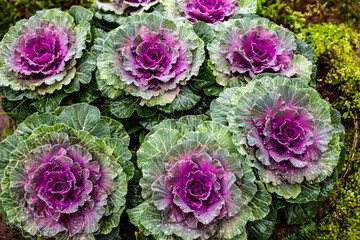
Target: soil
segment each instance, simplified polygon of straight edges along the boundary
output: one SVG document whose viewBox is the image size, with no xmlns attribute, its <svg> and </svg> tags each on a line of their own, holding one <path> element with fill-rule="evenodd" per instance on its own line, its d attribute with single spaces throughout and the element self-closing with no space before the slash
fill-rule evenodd
<svg viewBox="0 0 360 240">
<path fill-rule="evenodd" d="M 23 240 L 27 239 L 23 237 L 21 233 L 20 229 L 19 229 L 15 227 L 10 227 L 6 224 L 6 220 L 3 215 L 0 214 L 0 240 L 4 239 L 5 240 Z"/>
</svg>

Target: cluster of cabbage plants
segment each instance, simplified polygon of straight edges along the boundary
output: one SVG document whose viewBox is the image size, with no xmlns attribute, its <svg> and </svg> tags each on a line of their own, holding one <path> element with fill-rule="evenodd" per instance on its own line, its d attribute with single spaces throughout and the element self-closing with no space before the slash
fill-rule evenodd
<svg viewBox="0 0 360 240">
<path fill-rule="evenodd" d="M 0 41 L 0 93 L 6 97 L 2 99 L 2 107 L 19 124 L 15 132 L 0 143 L 0 210 L 9 223 L 20 228 L 26 237 L 49 239 L 130 239 L 147 237 L 158 239 L 268 239 L 277 222 L 292 224 L 303 223 L 315 215 L 316 202 L 325 198 L 331 191 L 342 165 L 344 132 L 339 113 L 315 91 L 316 66 L 312 47 L 299 39 L 290 31 L 256 15 L 256 1 L 252 0 L 115 0 L 107 2 L 96 0 L 90 11 L 76 5 L 66 12 L 58 9 L 43 10 L 26 20 L 20 20 Z"/>
<path fill-rule="evenodd" d="M 56 114 L 34 114 L 21 123 L 13 135 L 0 142 L 1 196 L 1 210 L 10 223 L 20 227 L 24 232 L 25 236 L 52 237 L 59 239 L 95 239 L 94 234 L 109 234 L 119 223 L 121 214 L 125 208 L 125 196 L 127 192 L 127 181 L 132 178 L 134 171 L 134 165 L 129 161 L 131 154 L 128 149 L 129 137 L 121 123 L 106 117 L 101 117 L 100 112 L 96 107 L 85 104 L 76 104 L 59 110 Z"/>
</svg>

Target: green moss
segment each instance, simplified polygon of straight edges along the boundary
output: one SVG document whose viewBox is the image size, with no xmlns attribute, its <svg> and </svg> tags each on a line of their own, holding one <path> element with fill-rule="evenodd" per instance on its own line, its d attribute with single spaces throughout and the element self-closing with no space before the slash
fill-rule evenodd
<svg viewBox="0 0 360 240">
<path fill-rule="evenodd" d="M 360 109 L 360 94 L 359 90 L 360 78 L 360 72 L 359 59 L 354 51 L 358 46 L 359 34 L 354 30 L 342 24 L 341 25 L 329 24 L 311 24 L 305 28 L 301 29 L 301 31 L 297 36 L 313 46 L 315 51 L 315 62 L 318 67 L 318 79 L 323 79 L 323 81 L 319 83 L 321 88 L 336 88 L 335 92 L 339 92 L 340 97 L 334 100 L 333 105 L 339 109 L 344 111 L 346 115 L 355 107 Z"/>
<path fill-rule="evenodd" d="M 294 32 L 298 32 L 302 28 L 305 26 L 306 21 L 306 17 L 309 16 L 310 12 L 306 13 L 303 13 L 299 11 L 294 11 L 291 7 L 293 1 L 288 2 L 280 0 L 273 1 L 263 0 L 258 0 L 258 6 L 257 13 L 262 16 L 268 18 L 273 21 L 281 25 L 294 31 Z"/>
<path fill-rule="evenodd" d="M 316 229 L 304 235 L 301 239 L 359 239 L 360 233 L 360 160 L 359 162 L 360 152 L 356 153 L 354 159 L 353 173 L 345 180 L 340 180 L 330 196 L 321 206 L 319 209 L 319 215 L 316 221 Z M 353 134 L 348 134 L 346 139 L 348 149 L 350 149 L 353 136 Z"/>
</svg>

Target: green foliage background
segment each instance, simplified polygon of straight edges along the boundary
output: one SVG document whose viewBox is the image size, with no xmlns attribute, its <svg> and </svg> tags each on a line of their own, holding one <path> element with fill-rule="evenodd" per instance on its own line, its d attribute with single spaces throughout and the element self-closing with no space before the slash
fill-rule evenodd
<svg viewBox="0 0 360 240">
<path fill-rule="evenodd" d="M 86 8 L 90 8 L 93 0 L 74 0 L 72 1 L 66 0 L 9 0 L 0 0 L 0 40 L 2 37 L 8 30 L 12 26 L 18 21 L 24 18 L 28 18 L 32 16 L 37 11 L 43 9 L 55 8 L 68 9 L 73 5 L 80 5 Z"/>
</svg>

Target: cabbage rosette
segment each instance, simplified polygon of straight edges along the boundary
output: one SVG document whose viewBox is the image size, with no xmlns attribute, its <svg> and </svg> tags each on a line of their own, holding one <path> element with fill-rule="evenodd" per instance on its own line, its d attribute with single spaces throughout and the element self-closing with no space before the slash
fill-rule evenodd
<svg viewBox="0 0 360 240">
<path fill-rule="evenodd" d="M 151 7 L 158 3 L 158 0 L 114 0 L 106 2 L 96 0 L 94 4 L 93 5 L 94 10 L 96 11 L 95 14 L 96 17 L 100 17 L 100 19 L 103 19 L 102 15 L 113 14 L 121 16 L 122 15 L 132 15 L 134 14 L 141 13 L 145 10 L 147 10 Z"/>
<path fill-rule="evenodd" d="M 195 33 L 192 26 L 185 20 L 169 14 L 159 15 L 143 13 L 143 14 L 129 17 L 117 28 L 109 33 L 103 44 L 103 53 L 99 56 L 97 66 L 98 64 L 99 73 L 97 78 L 99 87 L 103 95 L 110 98 L 119 98 L 115 101 L 135 101 L 134 105 L 138 105 L 150 107 L 157 106 L 171 112 L 191 109 L 200 99 L 200 95 L 194 90 L 185 85 L 190 82 L 192 77 L 197 76 L 204 60 L 204 43 Z M 187 99 L 192 99 L 192 101 L 180 102 Z M 124 99 L 124 93 L 128 94 Z M 115 104 L 113 100 L 109 102 Z"/>
<path fill-rule="evenodd" d="M 169 12 L 178 14 L 183 17 L 187 18 L 189 21 L 194 22 L 200 21 L 211 24 L 217 22 L 222 21 L 226 21 L 235 14 L 240 13 L 244 14 L 255 13 L 257 6 L 257 0 L 159 0 L 163 5 L 165 10 Z"/>
<path fill-rule="evenodd" d="M 121 214 L 125 207 L 125 195 L 127 191 L 127 180 L 131 179 L 135 168 L 130 161 L 131 154 L 128 149 L 129 137 L 120 123 L 107 117 L 100 117 L 100 111 L 95 107 L 84 104 L 77 104 L 59 110 L 57 116 L 49 114 L 34 114 L 21 123 L 13 135 L 0 142 L 0 156 L 1 202 L 0 209 L 6 217 L 8 222 L 17 226 L 22 229 L 25 236 L 29 237 L 33 236 L 45 238 L 66 239 L 95 239 L 94 235 L 107 234 L 119 224 Z"/>
<path fill-rule="evenodd" d="M 321 200 L 329 194 L 336 180 L 337 174 L 337 168 L 344 137 L 344 128 L 340 122 L 340 114 L 313 89 L 300 79 L 293 79 L 283 76 L 259 76 L 246 86 L 238 88 L 226 88 L 211 105 L 211 115 L 214 120 L 229 124 L 229 128 L 234 134 L 233 141 L 240 152 L 249 154 L 253 166 L 256 170 L 261 181 L 265 183 L 268 191 L 276 193 L 280 197 L 291 203 L 304 203 Z"/>
<path fill-rule="evenodd" d="M 248 82 L 257 75 L 263 73 L 280 73 L 289 76 L 295 76 L 303 79 L 308 83 L 316 74 L 316 67 L 314 63 L 314 51 L 311 46 L 299 39 L 297 39 L 293 33 L 286 29 L 278 26 L 267 19 L 254 16 L 238 19 L 231 19 L 226 22 L 220 22 L 214 25 L 215 32 L 213 40 L 208 44 L 207 48 L 209 52 L 211 65 L 210 65 L 216 76 L 216 80 L 220 85 L 225 86 L 229 80 L 233 78 Z"/>
<path fill-rule="evenodd" d="M 154 127 L 137 152 L 138 166 L 142 169 L 143 177 L 140 181 L 144 202 L 135 208 L 127 210 L 130 220 L 135 225 L 146 235 L 152 235 L 157 239 L 246 239 L 245 227 L 248 221 L 253 221 L 264 218 L 270 210 L 271 197 L 266 191 L 262 183 L 255 181 L 255 176 L 251 168 L 247 165 L 245 156 L 239 155 L 231 140 L 231 134 L 227 127 L 215 122 L 205 121 L 208 117 L 203 116 L 186 116 L 177 120 L 166 120 Z"/>
<path fill-rule="evenodd" d="M 90 21 L 93 15 L 90 11 L 78 6 L 74 6 L 68 12 L 64 12 L 57 9 L 45 10 L 39 11 L 33 16 L 27 20 L 22 20 L 16 23 L 4 37 L 0 43 L 0 86 L 7 86 L 14 91 L 37 93 L 43 95 L 47 93 L 52 94 L 55 90 L 59 90 L 70 84 L 67 90 L 67 94 L 79 90 L 79 83 L 87 84 L 91 79 L 91 72 L 96 69 L 94 58 L 90 53 L 86 51 L 86 41 L 90 41 Z M 15 99 L 9 100 L 19 100 L 19 96 Z M 10 93 L 7 95 L 15 95 Z M 9 96 L 13 98 L 16 96 Z"/>
</svg>

